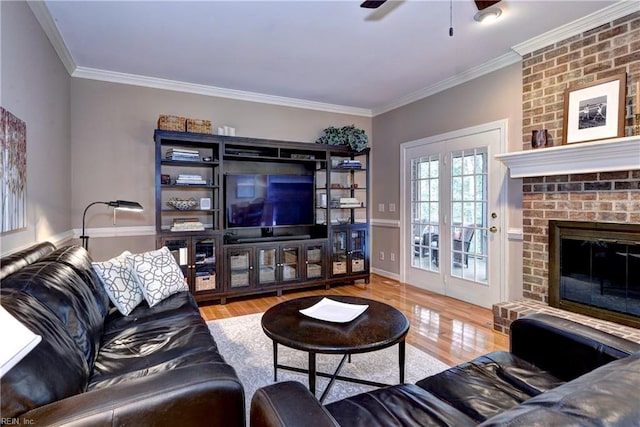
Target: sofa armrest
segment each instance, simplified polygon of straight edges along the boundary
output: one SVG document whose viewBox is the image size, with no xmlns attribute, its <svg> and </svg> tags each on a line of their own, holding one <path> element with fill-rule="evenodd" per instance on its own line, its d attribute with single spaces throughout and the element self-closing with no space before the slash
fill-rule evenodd
<svg viewBox="0 0 640 427">
<path fill-rule="evenodd" d="M 568 382 L 598 367 L 618 359 L 626 357 L 635 352 L 640 350 L 640 344 L 625 339 L 569 320 L 542 313 L 538 313 L 525 316 L 514 321 L 510 328 L 510 347 L 513 354 L 551 373 L 558 378 Z"/>
<path fill-rule="evenodd" d="M 339 425 L 336 421 L 303 384 L 292 381 L 288 381 L 274 384 L 258 389 L 252 399 L 250 413 L 250 427 L 279 427 L 304 425 L 306 427 L 320 427 L 329 426 L 334 427 Z"/>
<path fill-rule="evenodd" d="M 73 396 L 35 409 L 20 415 L 20 419 L 33 425 L 52 426 L 66 425 L 81 426 L 147 425 L 160 426 L 245 426 L 244 391 L 232 367 L 226 364 L 210 363 L 201 365 L 175 369 L 119 383 Z"/>
</svg>

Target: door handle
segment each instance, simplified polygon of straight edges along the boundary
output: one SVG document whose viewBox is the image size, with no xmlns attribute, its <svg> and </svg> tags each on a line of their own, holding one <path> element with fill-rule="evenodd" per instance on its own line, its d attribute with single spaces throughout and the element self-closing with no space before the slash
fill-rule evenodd
<svg viewBox="0 0 640 427">
<path fill-rule="evenodd" d="M 491 226 L 489 229 L 490 232 L 495 233 L 499 230 L 498 229 L 496 226 Z"/>
</svg>

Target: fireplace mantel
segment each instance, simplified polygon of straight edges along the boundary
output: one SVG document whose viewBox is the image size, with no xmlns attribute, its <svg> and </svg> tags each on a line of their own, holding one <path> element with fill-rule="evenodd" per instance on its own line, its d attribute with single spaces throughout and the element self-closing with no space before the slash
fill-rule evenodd
<svg viewBox="0 0 640 427">
<path fill-rule="evenodd" d="M 635 136 L 580 143 L 537 149 L 499 154 L 494 156 L 508 166 L 511 178 L 533 177 L 585 173 L 631 170 L 640 169 L 640 135 Z"/>
</svg>

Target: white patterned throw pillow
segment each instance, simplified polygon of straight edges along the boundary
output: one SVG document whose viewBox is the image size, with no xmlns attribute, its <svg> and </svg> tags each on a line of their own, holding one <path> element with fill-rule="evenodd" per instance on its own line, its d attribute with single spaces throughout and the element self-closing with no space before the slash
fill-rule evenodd
<svg viewBox="0 0 640 427">
<path fill-rule="evenodd" d="M 145 299 L 151 308 L 167 297 L 181 291 L 188 291 L 188 287 L 185 281 L 184 275 L 172 254 L 167 247 L 163 247 L 157 250 L 128 256 L 127 259 L 136 277 Z"/>
<path fill-rule="evenodd" d="M 94 262 L 93 267 L 101 281 L 104 288 L 110 299 L 116 308 L 125 316 L 129 315 L 143 300 L 143 295 L 135 276 L 129 266 L 127 260 L 127 256 L 131 255 L 130 251 L 125 251 L 119 256 L 103 262 Z"/>
</svg>

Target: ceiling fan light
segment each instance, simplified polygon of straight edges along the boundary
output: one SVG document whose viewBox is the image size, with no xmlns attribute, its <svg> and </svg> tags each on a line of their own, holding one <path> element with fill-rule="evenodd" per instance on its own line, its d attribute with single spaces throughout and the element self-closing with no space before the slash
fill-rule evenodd
<svg viewBox="0 0 640 427">
<path fill-rule="evenodd" d="M 502 12 L 501 8 L 495 7 L 489 7 L 491 8 L 484 9 L 477 12 L 474 16 L 474 20 L 478 22 L 484 23 L 488 23 L 492 22 L 496 20 L 501 16 Z"/>
</svg>

